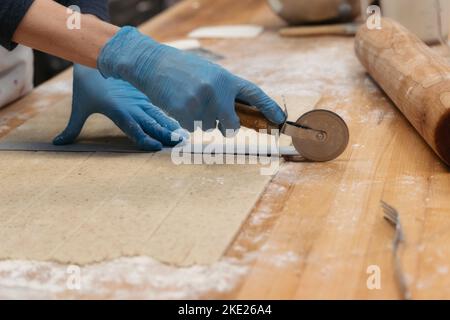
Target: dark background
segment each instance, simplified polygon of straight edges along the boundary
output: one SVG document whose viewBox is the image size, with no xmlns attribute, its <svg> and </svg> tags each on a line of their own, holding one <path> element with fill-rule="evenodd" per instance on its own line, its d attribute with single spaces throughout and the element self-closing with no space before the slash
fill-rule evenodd
<svg viewBox="0 0 450 320">
<path fill-rule="evenodd" d="M 111 20 L 113 24 L 120 26 L 128 25 L 137 26 L 157 14 L 179 1 L 180 0 L 109 0 Z M 72 65 L 72 63 L 56 57 L 37 51 L 35 51 L 34 72 L 34 84 L 36 86 L 49 79 Z"/>
</svg>

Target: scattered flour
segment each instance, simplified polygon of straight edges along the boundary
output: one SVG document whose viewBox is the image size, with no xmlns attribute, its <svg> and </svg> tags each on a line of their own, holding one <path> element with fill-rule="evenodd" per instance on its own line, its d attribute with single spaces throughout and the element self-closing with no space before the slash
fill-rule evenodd
<svg viewBox="0 0 450 320">
<path fill-rule="evenodd" d="M 67 267 L 57 264 L 40 262 L 10 261 L 0 262 L 0 291 L 4 292 L 3 288 L 26 288 L 31 291 L 38 292 L 45 296 L 53 298 L 63 295 L 76 296 L 80 294 L 87 294 L 91 296 L 100 296 L 109 294 L 113 292 L 112 298 L 178 299 L 195 298 L 212 291 L 222 293 L 231 290 L 235 285 L 237 280 L 247 272 L 248 268 L 239 262 L 232 259 L 225 259 L 211 266 L 195 266 L 188 268 L 178 268 L 162 264 L 148 257 L 138 257 L 134 258 L 122 258 L 117 260 L 96 265 L 82 267 L 79 274 L 81 287 L 80 291 L 69 291 L 72 274 Z M 0 294 L 0 298 L 6 298 Z M 112 286 L 116 290 L 111 290 Z"/>
<path fill-rule="evenodd" d="M 264 222 L 273 217 L 273 215 L 269 207 L 264 207 L 259 210 L 257 215 L 254 215 L 250 217 L 250 224 L 253 225 L 262 225 Z"/>
<path fill-rule="evenodd" d="M 330 41 L 329 46 L 311 46 L 303 50 L 299 50 L 294 54 L 289 50 L 282 48 L 273 48 L 269 51 L 267 50 L 260 54 L 255 54 L 250 51 L 248 52 L 253 55 L 251 59 L 242 59 L 239 61 L 232 61 L 227 67 L 232 71 L 251 79 L 258 79 L 261 87 L 270 93 L 283 94 L 296 94 L 300 91 L 319 92 L 325 91 L 329 94 L 338 97 L 347 97 L 353 89 L 356 83 L 361 81 L 359 75 L 354 73 L 355 55 L 346 53 L 352 52 L 353 41 Z"/>
<path fill-rule="evenodd" d="M 297 264 L 301 261 L 301 257 L 294 252 L 292 251 L 287 251 L 289 252 L 268 256 L 263 260 L 279 268 L 285 267 L 293 264 Z"/>
<path fill-rule="evenodd" d="M 405 185 L 413 185 L 417 183 L 417 177 L 413 176 L 409 176 L 405 175 L 399 179 L 399 183 L 400 182 Z"/>
<path fill-rule="evenodd" d="M 449 272 L 449 268 L 446 266 L 440 266 L 437 268 L 437 272 L 442 275 L 447 275 Z"/>
<path fill-rule="evenodd" d="M 242 277 L 248 273 L 251 262 L 263 255 L 265 259 L 268 255 L 261 246 L 266 237 L 264 232 L 247 232 L 241 235 L 250 246 L 243 245 L 238 241 L 233 247 L 234 252 L 238 253 L 239 259 L 226 257 L 213 265 L 205 266 L 194 266 L 186 268 L 180 268 L 161 263 L 149 257 L 136 257 L 122 258 L 98 264 L 80 267 L 81 290 L 70 290 L 68 285 L 71 275 L 67 266 L 54 263 L 30 261 L 0 261 L 0 298 L 71 298 L 84 297 L 122 299 L 195 299 L 210 294 L 223 294 L 235 289 Z M 248 223 L 256 228 L 276 216 L 269 207 L 261 207 L 251 216 Z M 279 251 L 269 256 L 270 261 L 274 266 L 281 267 L 288 263 L 294 263 L 299 259 L 293 252 L 279 253 Z M 268 187 L 268 191 L 277 194 L 286 192 L 286 187 L 275 183 Z M 217 183 L 221 183 L 222 179 L 218 178 Z"/>
<path fill-rule="evenodd" d="M 44 85 L 40 86 L 35 89 L 35 92 L 44 96 L 52 96 L 56 94 L 71 94 L 72 92 L 72 80 L 70 79 L 63 79 L 57 81 L 49 82 Z"/>
</svg>

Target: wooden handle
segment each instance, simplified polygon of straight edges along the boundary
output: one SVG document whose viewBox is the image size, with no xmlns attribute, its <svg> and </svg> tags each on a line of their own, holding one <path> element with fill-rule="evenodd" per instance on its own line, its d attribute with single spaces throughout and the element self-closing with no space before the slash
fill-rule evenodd
<svg viewBox="0 0 450 320">
<path fill-rule="evenodd" d="M 358 58 L 372 77 L 381 87 L 425 140 L 441 158 L 444 162 L 450 165 L 450 66 L 447 61 L 432 50 L 413 34 L 395 21 L 388 19 L 382 19 L 381 29 L 369 30 L 365 25 L 360 28 L 355 40 L 355 48 Z"/>
<path fill-rule="evenodd" d="M 245 104 L 240 102 L 236 102 L 235 107 L 240 120 L 241 125 L 248 128 L 253 129 L 257 131 L 266 130 L 269 134 L 272 133 L 272 130 L 279 130 L 280 129 L 278 125 L 274 124 L 267 119 L 261 112 L 254 107 Z"/>
<path fill-rule="evenodd" d="M 355 35 L 358 27 L 354 24 L 335 24 L 333 25 L 307 26 L 295 27 L 289 27 L 280 29 L 279 34 L 284 37 L 297 37 L 329 35 Z"/>
</svg>

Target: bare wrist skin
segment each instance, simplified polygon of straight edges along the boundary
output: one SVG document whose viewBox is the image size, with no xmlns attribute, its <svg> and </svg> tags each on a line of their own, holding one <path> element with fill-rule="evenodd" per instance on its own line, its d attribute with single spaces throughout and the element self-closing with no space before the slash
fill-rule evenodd
<svg viewBox="0 0 450 320">
<path fill-rule="evenodd" d="M 79 29 L 68 29 L 67 22 L 70 16 L 67 12 L 67 8 L 51 0 L 35 0 L 14 34 L 13 41 L 24 45 L 89 67 L 96 68 L 98 55 L 106 43 L 118 32 L 119 28 L 108 23 L 104 22 L 92 15 L 84 14 L 79 15 L 81 24 Z"/>
</svg>

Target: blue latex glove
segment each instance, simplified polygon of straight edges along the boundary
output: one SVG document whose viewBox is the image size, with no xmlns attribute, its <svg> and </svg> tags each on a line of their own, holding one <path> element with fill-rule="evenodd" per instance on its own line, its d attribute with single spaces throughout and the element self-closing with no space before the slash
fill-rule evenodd
<svg viewBox="0 0 450 320">
<path fill-rule="evenodd" d="M 137 29 L 130 27 L 124 27 L 108 42 L 102 50 L 98 59 L 98 68 L 105 77 L 113 77 L 128 81 L 148 96 L 153 103 L 178 120 L 182 126 L 190 131 L 194 130 L 194 121 L 202 121 L 203 130 L 215 129 L 219 120 L 219 128 L 225 136 L 225 129 L 237 130 L 240 126 L 240 122 L 235 110 L 235 100 L 240 100 L 256 107 L 270 120 L 277 124 L 283 123 L 286 117 L 281 108 L 258 87 L 252 83 L 234 75 L 217 65 L 192 54 L 181 51 L 159 43 L 141 34 Z"/>
<path fill-rule="evenodd" d="M 163 146 L 173 146 L 181 142 L 184 137 L 182 129 L 177 121 L 169 117 L 159 108 L 151 104 L 148 97 L 128 83 L 121 80 L 111 79 L 104 79 L 97 70 L 75 64 L 74 74 L 72 113 L 68 125 L 64 131 L 54 139 L 54 144 L 61 145 L 73 143 L 80 133 L 84 124 L 90 115 L 97 113 L 103 114 L 113 121 L 140 149 L 148 151 L 156 151 L 161 150 Z"/>
</svg>

